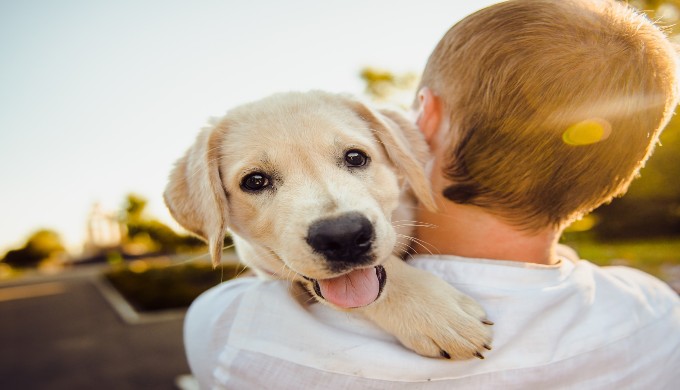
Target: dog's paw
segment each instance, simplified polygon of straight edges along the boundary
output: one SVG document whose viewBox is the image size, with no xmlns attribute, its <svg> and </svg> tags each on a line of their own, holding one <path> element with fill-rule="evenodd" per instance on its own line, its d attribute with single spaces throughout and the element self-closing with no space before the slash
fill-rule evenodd
<svg viewBox="0 0 680 390">
<path fill-rule="evenodd" d="M 431 293 L 427 304 L 415 302 L 407 310 L 411 313 L 408 322 L 394 334 L 403 345 L 424 356 L 458 360 L 464 360 L 474 358 L 484 359 L 484 354 L 491 349 L 493 322 L 487 319 L 485 312 L 473 299 L 459 292 L 445 282 L 446 286 L 439 286 L 440 290 L 434 297 Z"/>
<path fill-rule="evenodd" d="M 491 350 L 492 332 L 492 322 L 488 320 L 484 309 L 472 299 L 432 274 L 406 265 L 395 264 L 391 267 L 389 262 L 385 264 L 387 271 L 387 282 L 382 299 L 360 309 L 374 322 L 395 336 L 403 345 L 424 356 L 460 360 L 475 358 L 483 359 L 485 353 Z"/>
</svg>

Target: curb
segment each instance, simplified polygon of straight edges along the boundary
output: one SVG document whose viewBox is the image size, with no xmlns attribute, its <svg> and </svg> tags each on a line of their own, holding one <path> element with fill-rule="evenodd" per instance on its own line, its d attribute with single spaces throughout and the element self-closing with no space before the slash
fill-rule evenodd
<svg viewBox="0 0 680 390">
<path fill-rule="evenodd" d="M 185 316 L 187 309 L 172 309 L 156 311 L 152 313 L 140 313 L 122 296 L 104 276 L 100 276 L 92 279 L 92 282 L 104 298 L 114 310 L 122 321 L 129 325 L 136 325 L 166 321 L 182 319 Z"/>
</svg>

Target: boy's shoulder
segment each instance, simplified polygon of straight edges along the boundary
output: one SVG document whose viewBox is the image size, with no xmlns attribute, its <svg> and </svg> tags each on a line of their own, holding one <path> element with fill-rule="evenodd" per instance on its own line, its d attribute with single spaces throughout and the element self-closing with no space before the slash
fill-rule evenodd
<svg viewBox="0 0 680 390">
<path fill-rule="evenodd" d="M 612 299 L 620 300 L 625 298 L 637 306 L 643 306 L 651 310 L 657 314 L 661 314 L 661 311 L 676 307 L 680 305 L 680 298 L 677 292 L 672 289 L 669 285 L 657 278 L 649 274 L 634 268 L 623 266 L 598 266 L 588 263 L 592 271 L 595 278 L 595 287 L 601 288 L 603 294 L 611 295 Z"/>
</svg>

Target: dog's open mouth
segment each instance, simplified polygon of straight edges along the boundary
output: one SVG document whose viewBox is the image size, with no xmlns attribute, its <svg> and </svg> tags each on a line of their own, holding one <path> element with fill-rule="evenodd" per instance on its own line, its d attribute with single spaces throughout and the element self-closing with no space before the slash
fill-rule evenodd
<svg viewBox="0 0 680 390">
<path fill-rule="evenodd" d="M 335 305 L 342 308 L 355 308 L 365 306 L 373 302 L 379 298 L 386 283 L 386 273 L 383 266 L 379 265 L 372 268 L 367 268 L 357 269 L 350 272 L 334 278 L 321 280 L 309 279 L 312 283 L 315 292 L 318 296 Z"/>
</svg>

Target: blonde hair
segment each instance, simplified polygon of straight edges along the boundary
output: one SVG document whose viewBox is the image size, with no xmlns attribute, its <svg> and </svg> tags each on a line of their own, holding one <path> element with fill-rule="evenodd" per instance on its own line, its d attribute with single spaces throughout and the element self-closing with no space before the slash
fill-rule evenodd
<svg viewBox="0 0 680 390">
<path fill-rule="evenodd" d="M 454 202 L 483 207 L 516 225 L 531 230 L 549 225 L 561 227 L 614 197 L 622 194 L 652 152 L 661 131 L 671 117 L 678 95 L 676 54 L 670 42 L 646 17 L 615 1 L 521 0 L 497 4 L 469 16 L 451 28 L 432 53 L 422 77 L 421 86 L 427 86 L 441 99 L 444 113 L 450 120 L 449 145 L 444 162 L 444 174 L 453 183 L 443 193 Z"/>
</svg>

